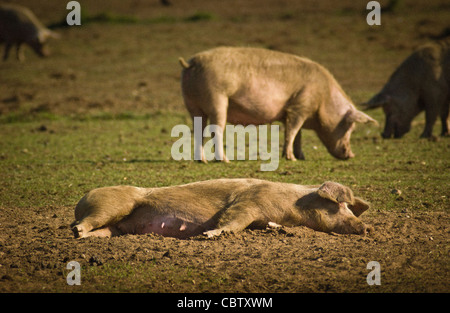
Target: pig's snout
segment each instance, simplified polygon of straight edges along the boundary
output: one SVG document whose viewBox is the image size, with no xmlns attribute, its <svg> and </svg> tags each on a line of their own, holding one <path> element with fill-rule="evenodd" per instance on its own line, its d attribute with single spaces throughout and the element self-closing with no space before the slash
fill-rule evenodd
<svg viewBox="0 0 450 313">
<path fill-rule="evenodd" d="M 346 157 L 348 158 L 346 159 L 353 158 L 355 157 L 355 154 L 351 151 L 348 152 Z"/>
<path fill-rule="evenodd" d="M 353 217 L 343 222 L 332 230 L 334 232 L 344 234 L 356 234 L 365 236 L 366 235 L 371 232 L 373 232 L 373 228 L 370 226 L 365 224 L 357 218 Z"/>
<path fill-rule="evenodd" d="M 365 236 L 370 233 L 373 233 L 373 227 L 369 225 L 366 225 L 363 223 L 362 222 L 360 226 L 355 228 L 355 233 L 361 235 Z"/>
<path fill-rule="evenodd" d="M 355 221 L 350 224 L 350 229 L 349 233 L 357 234 L 360 235 L 365 236 L 369 234 L 374 232 L 374 230 L 372 226 L 371 225 L 367 225 L 362 222 L 359 220 Z"/>
<path fill-rule="evenodd" d="M 345 160 L 347 160 L 356 156 L 355 155 L 351 150 L 352 149 L 345 148 L 341 148 L 343 149 L 339 149 L 333 153 L 331 154 L 338 159 Z"/>
</svg>

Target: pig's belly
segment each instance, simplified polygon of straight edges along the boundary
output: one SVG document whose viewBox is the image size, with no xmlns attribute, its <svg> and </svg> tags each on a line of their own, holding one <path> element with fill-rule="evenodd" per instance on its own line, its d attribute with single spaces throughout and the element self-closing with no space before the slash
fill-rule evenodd
<svg viewBox="0 0 450 313">
<path fill-rule="evenodd" d="M 142 224 L 135 228 L 135 233 L 140 234 L 153 233 L 168 237 L 173 237 L 182 239 L 186 238 L 200 234 L 205 230 L 201 225 L 190 222 L 177 217 L 169 216 L 156 216 L 146 221 Z"/>
<path fill-rule="evenodd" d="M 282 120 L 284 114 L 282 105 L 274 106 L 267 105 L 263 103 L 254 104 L 249 101 L 236 102 L 230 99 L 230 102 L 227 114 L 227 121 L 232 124 L 237 125 L 248 125 L 252 124 L 255 125 L 259 125 L 269 123 L 276 121 Z"/>
<path fill-rule="evenodd" d="M 284 116 L 286 104 L 289 98 L 288 94 L 277 92 L 270 92 L 270 88 L 264 88 L 262 90 L 254 91 L 239 92 L 229 98 L 229 103 L 227 115 L 227 121 L 234 125 L 238 124 L 247 125 L 252 124 L 259 125 L 281 120 Z"/>
</svg>

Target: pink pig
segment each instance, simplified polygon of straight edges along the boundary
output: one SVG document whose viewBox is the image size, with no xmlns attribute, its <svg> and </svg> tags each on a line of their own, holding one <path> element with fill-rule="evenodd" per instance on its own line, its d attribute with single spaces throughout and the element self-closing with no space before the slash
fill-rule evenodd
<svg viewBox="0 0 450 313">
<path fill-rule="evenodd" d="M 284 154 L 288 160 L 305 159 L 301 147 L 301 128 L 310 129 L 315 131 L 330 153 L 336 158 L 347 159 L 354 156 L 350 147 L 350 139 L 355 123 L 377 123 L 374 119 L 356 109 L 351 101 L 331 74 L 322 66 L 308 59 L 289 54 L 257 48 L 220 47 L 196 54 L 187 62 L 180 58 L 180 62 L 183 67 L 181 84 L 185 105 L 192 118 L 202 116 L 203 130 L 207 125 L 207 119 L 224 130 L 226 123 L 247 125 L 252 124 L 256 125 L 282 121 L 285 125 L 285 133 Z M 217 133 L 220 160 L 228 161 L 223 154 L 223 136 Z M 197 155 L 202 155 L 202 160 L 206 162 L 203 151 L 202 143 L 198 142 L 195 148 Z"/>
<path fill-rule="evenodd" d="M 125 234 L 137 234 L 154 233 L 169 237 L 184 238 L 202 234 L 212 237 L 224 232 L 237 232 L 247 228 L 263 228 L 273 223 L 285 226 L 296 226 L 303 225 L 318 231 L 328 232 L 365 234 L 370 228 L 357 217 L 369 208 L 369 204 L 354 195 L 350 188 L 334 182 L 326 182 L 321 185 L 307 186 L 254 179 L 217 179 L 176 186 L 157 188 L 143 188 L 128 186 L 121 186 L 98 188 L 89 192 L 80 200 L 75 209 L 75 222 L 71 224 L 75 237 L 110 236 Z"/>
</svg>

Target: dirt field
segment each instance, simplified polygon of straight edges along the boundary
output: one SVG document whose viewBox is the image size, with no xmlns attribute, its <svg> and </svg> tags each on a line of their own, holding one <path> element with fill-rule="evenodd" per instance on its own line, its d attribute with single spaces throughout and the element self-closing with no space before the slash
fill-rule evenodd
<svg viewBox="0 0 450 313">
<path fill-rule="evenodd" d="M 414 121 L 413 130 L 402 140 L 382 140 L 377 128 L 363 128 L 351 138 L 357 157 L 349 161 L 338 161 L 330 157 L 314 135 L 305 135 L 305 162 L 282 162 L 275 173 L 261 173 L 253 162 L 201 165 L 170 160 L 171 126 L 189 120 L 180 95 L 178 56 L 186 58 L 199 51 L 221 45 L 259 46 L 307 56 L 328 67 L 356 104 L 366 101 L 381 88 L 397 65 L 419 44 L 448 34 L 449 1 L 390 1 L 398 4 L 382 13 L 382 27 L 369 27 L 366 22 L 366 1 L 303 1 L 273 0 L 225 1 L 213 0 L 172 1 L 172 6 L 163 6 L 157 1 L 81 1 L 86 23 L 76 27 L 56 27 L 68 12 L 59 0 L 31 1 L 13 1 L 29 6 L 48 25 L 53 25 L 62 38 L 50 43 L 52 57 L 40 59 L 26 47 L 24 63 L 16 62 L 13 52 L 8 61 L 0 64 L 0 283 L 0 292 L 307 292 L 450 292 L 449 255 L 450 142 L 448 138 L 417 139 L 424 125 L 423 114 Z M 145 186 L 164 186 L 220 177 L 252 177 L 307 184 L 338 180 L 372 203 L 373 207 L 361 219 L 375 228 L 368 236 L 325 234 L 302 227 L 245 231 L 237 234 L 226 234 L 214 239 L 199 237 L 183 240 L 150 235 L 75 240 L 70 229 L 74 206 L 84 193 L 95 187 L 118 184 Z M 81 286 L 68 286 L 66 278 L 71 270 L 65 267 L 71 260 L 81 264 Z M 381 285 L 368 285 L 366 278 L 371 271 L 366 265 L 372 260 L 380 263 Z M 380 111 L 368 112 L 383 125 L 385 119 Z M 393 189 L 402 190 L 402 195 L 391 194 Z M 385 8 L 389 1 L 379 1 Z M 435 133 L 441 130 L 436 122 Z"/>
<path fill-rule="evenodd" d="M 228 234 L 212 240 L 198 237 L 187 240 L 180 240 L 151 235 L 128 235 L 109 239 L 93 238 L 77 241 L 72 238 L 69 228 L 73 207 L 29 209 L 26 215 L 22 211 L 12 210 L 4 211 L 1 223 L 3 229 L 0 243 L 2 248 L 1 287 L 2 292 L 53 292 L 59 291 L 108 292 L 112 291 L 159 292 L 400 292 L 448 292 L 448 213 L 372 213 L 363 220 L 376 227 L 372 236 L 341 235 L 335 236 L 311 230 L 305 227 L 287 228 L 276 230 L 249 230 L 236 234 Z M 81 274 L 82 286 L 68 286 L 65 281 L 69 271 L 65 269 L 68 262 L 73 260 L 78 261 L 82 267 Z M 379 261 L 381 270 L 381 285 L 368 286 L 366 279 L 370 271 L 366 268 L 369 261 Z M 100 270 L 107 274 L 97 275 Z"/>
</svg>

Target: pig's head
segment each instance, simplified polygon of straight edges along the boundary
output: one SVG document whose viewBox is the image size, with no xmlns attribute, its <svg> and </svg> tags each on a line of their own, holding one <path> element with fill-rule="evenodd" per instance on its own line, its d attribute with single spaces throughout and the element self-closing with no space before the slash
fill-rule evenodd
<svg viewBox="0 0 450 313">
<path fill-rule="evenodd" d="M 352 107 L 340 115 L 335 115 L 330 118 L 324 123 L 323 118 L 320 128 L 317 132 L 319 137 L 326 147 L 330 154 L 339 159 L 345 160 L 354 157 L 350 144 L 350 138 L 356 123 L 371 123 L 378 125 L 377 121 L 373 119 L 369 116 L 358 110 Z"/>
<path fill-rule="evenodd" d="M 37 39 L 35 39 L 28 43 L 34 51 L 41 57 L 45 57 L 49 55 L 49 53 L 48 49 L 45 44 L 46 43 L 41 42 Z"/>
<path fill-rule="evenodd" d="M 365 235 L 371 228 L 363 223 L 358 217 L 369 208 L 369 204 L 363 200 L 354 196 L 352 191 L 347 187 L 334 182 L 326 182 L 319 187 L 317 191 L 308 195 L 304 201 L 305 206 L 308 213 L 305 225 L 313 229 L 326 232 L 332 232 L 344 234 L 356 234 Z"/>
<path fill-rule="evenodd" d="M 28 43 L 30 46 L 39 56 L 44 57 L 48 56 L 50 53 L 48 48 L 46 44 L 49 38 L 59 39 L 60 38 L 58 34 L 47 29 L 44 29 L 39 31 L 38 35 L 29 40 Z"/>
<path fill-rule="evenodd" d="M 384 92 L 381 92 L 373 97 L 373 98 L 364 104 L 366 110 L 382 107 L 386 117 L 385 127 L 383 133 L 381 134 L 383 138 L 400 138 L 410 130 L 412 120 L 420 111 L 417 99 L 413 99 L 414 96 L 408 97 L 406 92 L 402 97 L 392 96 Z"/>
</svg>

